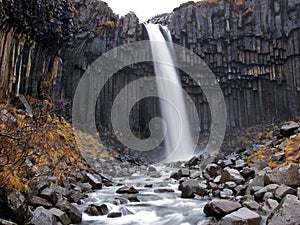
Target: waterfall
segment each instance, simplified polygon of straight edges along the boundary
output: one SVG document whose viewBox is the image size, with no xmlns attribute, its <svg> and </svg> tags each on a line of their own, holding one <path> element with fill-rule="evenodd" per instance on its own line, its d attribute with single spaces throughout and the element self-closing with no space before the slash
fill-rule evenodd
<svg viewBox="0 0 300 225">
<path fill-rule="evenodd" d="M 176 85 L 169 85 L 164 82 L 157 81 L 158 94 L 160 98 L 159 102 L 162 117 L 165 123 L 167 130 L 165 140 L 166 158 L 165 162 L 180 161 L 188 160 L 191 156 L 191 153 L 194 149 L 191 136 L 191 132 L 184 98 L 182 91 L 181 82 L 173 61 L 174 56 L 174 50 L 168 42 L 172 42 L 171 34 L 167 27 L 155 24 L 145 24 L 151 43 L 151 49 L 154 63 L 155 75 L 157 79 L 161 77 Z M 155 44 L 159 42 L 159 45 Z"/>
</svg>

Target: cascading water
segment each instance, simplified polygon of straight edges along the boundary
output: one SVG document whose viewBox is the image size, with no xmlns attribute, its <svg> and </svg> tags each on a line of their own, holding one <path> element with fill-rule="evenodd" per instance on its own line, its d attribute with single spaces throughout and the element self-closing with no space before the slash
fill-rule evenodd
<svg viewBox="0 0 300 225">
<path fill-rule="evenodd" d="M 174 58 L 174 51 L 168 42 L 172 42 L 171 34 L 167 27 L 156 24 L 150 24 L 145 24 L 151 43 L 151 47 L 155 70 L 156 78 L 160 77 L 169 81 L 167 82 L 159 82 L 157 79 L 157 83 L 161 113 L 167 129 L 165 140 L 166 156 L 166 162 L 188 160 L 194 149 L 192 141 L 190 127 L 185 103 L 182 91 L 177 91 L 182 89 L 180 80 L 176 69 L 174 66 L 173 56 Z M 172 82 L 174 85 L 168 85 L 168 82 Z"/>
</svg>

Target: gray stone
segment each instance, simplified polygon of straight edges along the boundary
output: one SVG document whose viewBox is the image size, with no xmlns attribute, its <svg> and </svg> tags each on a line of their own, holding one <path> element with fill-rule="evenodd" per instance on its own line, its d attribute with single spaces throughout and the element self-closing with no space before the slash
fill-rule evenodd
<svg viewBox="0 0 300 225">
<path fill-rule="evenodd" d="M 14 218 L 18 223 L 23 224 L 31 215 L 28 208 L 28 204 L 24 196 L 18 191 L 14 189 L 8 194 L 7 199 L 7 205 L 11 211 L 14 215 Z"/>
<path fill-rule="evenodd" d="M 288 186 L 300 186 L 300 174 L 299 169 L 300 169 L 299 165 L 293 164 L 288 164 L 290 165 L 280 167 L 267 172 L 266 174 L 265 181 L 266 184 L 272 183 L 281 184 L 279 185 L 284 184 Z"/>
<path fill-rule="evenodd" d="M 279 204 L 276 200 L 272 199 L 268 199 L 263 203 L 262 207 L 262 211 L 263 211 L 268 214 L 269 214 L 273 213 L 276 208 L 277 208 Z"/>
<path fill-rule="evenodd" d="M 211 216 L 213 217 L 220 218 L 232 212 L 237 210 L 242 207 L 240 203 L 227 200 L 221 200 L 215 199 L 206 204 L 203 211 L 207 216 Z"/>
<path fill-rule="evenodd" d="M 53 206 L 50 202 L 40 197 L 36 196 L 31 196 L 33 197 L 29 197 L 29 201 L 31 205 L 35 207 L 42 206 L 46 208 L 49 208 Z"/>
<path fill-rule="evenodd" d="M 90 173 L 87 173 L 85 176 L 85 181 L 91 185 L 93 189 L 102 189 L 102 180 L 98 178 L 94 177 L 96 176 Z"/>
<path fill-rule="evenodd" d="M 257 201 L 251 200 L 247 200 L 245 201 L 241 204 L 244 204 L 242 205 L 250 209 L 251 210 L 258 210 L 260 206 L 259 203 L 255 202 Z"/>
<path fill-rule="evenodd" d="M 190 170 L 185 168 L 180 170 L 179 171 L 180 175 L 181 173 L 181 177 L 189 177 L 190 175 Z"/>
<path fill-rule="evenodd" d="M 270 192 L 266 192 L 263 197 L 263 200 L 272 199 L 274 198 L 274 194 Z"/>
<path fill-rule="evenodd" d="M 56 208 L 51 208 L 49 211 L 49 213 L 55 216 L 63 225 L 67 225 L 71 223 L 71 221 L 69 217 L 68 217 L 66 213 Z"/>
<path fill-rule="evenodd" d="M 232 181 L 238 184 L 241 184 L 245 182 L 245 180 L 241 174 L 240 174 L 238 170 L 235 169 L 225 168 L 221 176 L 220 182 L 223 183 L 230 181 Z"/>
<path fill-rule="evenodd" d="M 230 213 L 232 214 L 227 215 L 220 220 L 219 225 L 240 225 L 244 224 L 251 225 L 259 225 L 261 221 L 261 216 L 255 212 L 250 210 L 250 209 L 244 207 L 235 212 Z"/>
<path fill-rule="evenodd" d="M 300 125 L 296 123 L 290 123 L 292 124 L 285 125 L 280 128 L 280 132 L 283 136 L 288 137 L 294 134 L 295 134 L 296 130 L 300 127 Z"/>
<path fill-rule="evenodd" d="M 275 211 L 273 215 L 268 220 L 268 224 L 271 225 L 282 225 L 280 224 L 289 225 L 294 225 L 299 224 L 300 218 L 300 201 L 297 196 L 291 195 L 287 195 L 281 202 Z"/>
<path fill-rule="evenodd" d="M 42 207 L 38 207 L 33 213 L 33 216 L 28 224 L 29 225 L 42 225 L 40 224 L 47 225 L 58 225 L 56 219 L 54 215 L 52 214 L 47 210 L 41 206 Z"/>
<path fill-rule="evenodd" d="M 70 218 L 72 223 L 80 223 L 82 220 L 82 214 L 75 206 L 70 203 L 65 199 L 61 199 L 57 202 L 56 207 L 63 211 L 67 213 L 68 217 Z"/>
<path fill-rule="evenodd" d="M 217 164 L 211 163 L 209 164 L 205 167 L 205 171 L 210 175 L 208 176 L 214 177 L 218 175 L 220 168 Z"/>
<path fill-rule="evenodd" d="M 275 192 L 275 196 L 276 198 L 281 200 L 283 198 L 288 194 L 296 194 L 297 191 L 294 189 L 290 187 L 283 184 L 282 186 L 281 184 Z"/>
<path fill-rule="evenodd" d="M 221 198 L 225 198 L 229 199 L 235 197 L 233 195 L 233 191 L 230 189 L 224 188 L 226 189 L 224 189 L 220 192 L 220 196 Z"/>
<path fill-rule="evenodd" d="M 157 193 L 170 193 L 174 192 L 174 190 L 170 188 L 158 188 L 160 189 L 155 189 L 154 192 Z"/>
</svg>

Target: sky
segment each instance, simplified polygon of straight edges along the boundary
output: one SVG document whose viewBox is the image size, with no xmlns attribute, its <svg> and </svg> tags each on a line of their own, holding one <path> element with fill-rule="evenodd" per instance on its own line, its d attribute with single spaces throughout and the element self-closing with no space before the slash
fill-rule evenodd
<svg viewBox="0 0 300 225">
<path fill-rule="evenodd" d="M 118 14 L 122 16 L 128 13 L 129 11 L 133 11 L 139 18 L 141 23 L 142 22 L 143 22 L 150 18 L 159 14 L 172 12 L 173 9 L 177 7 L 182 3 L 188 2 L 190 0 L 104 0 L 102 1 L 107 2 L 110 7 L 114 12 L 114 13 Z"/>
</svg>

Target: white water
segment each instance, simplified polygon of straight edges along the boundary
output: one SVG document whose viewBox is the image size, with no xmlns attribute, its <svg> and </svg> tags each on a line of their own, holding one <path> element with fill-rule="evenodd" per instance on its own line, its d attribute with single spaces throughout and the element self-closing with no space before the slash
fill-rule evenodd
<svg viewBox="0 0 300 225">
<path fill-rule="evenodd" d="M 160 105 L 162 117 L 165 122 L 167 128 L 167 132 L 165 140 L 166 155 L 167 157 L 165 161 L 167 162 L 188 160 L 192 155 L 194 149 L 192 141 L 190 127 L 189 123 L 180 80 L 176 69 L 174 66 L 173 55 L 173 49 L 168 45 L 166 41 L 173 42 L 168 28 L 157 24 L 145 24 L 151 43 L 151 47 L 153 58 L 156 76 L 166 79 L 176 85 L 170 85 L 161 82 L 157 82 L 158 92 L 160 99 Z M 167 99 L 168 101 L 163 100 L 161 99 Z M 168 103 L 169 101 L 172 105 Z"/>
</svg>

